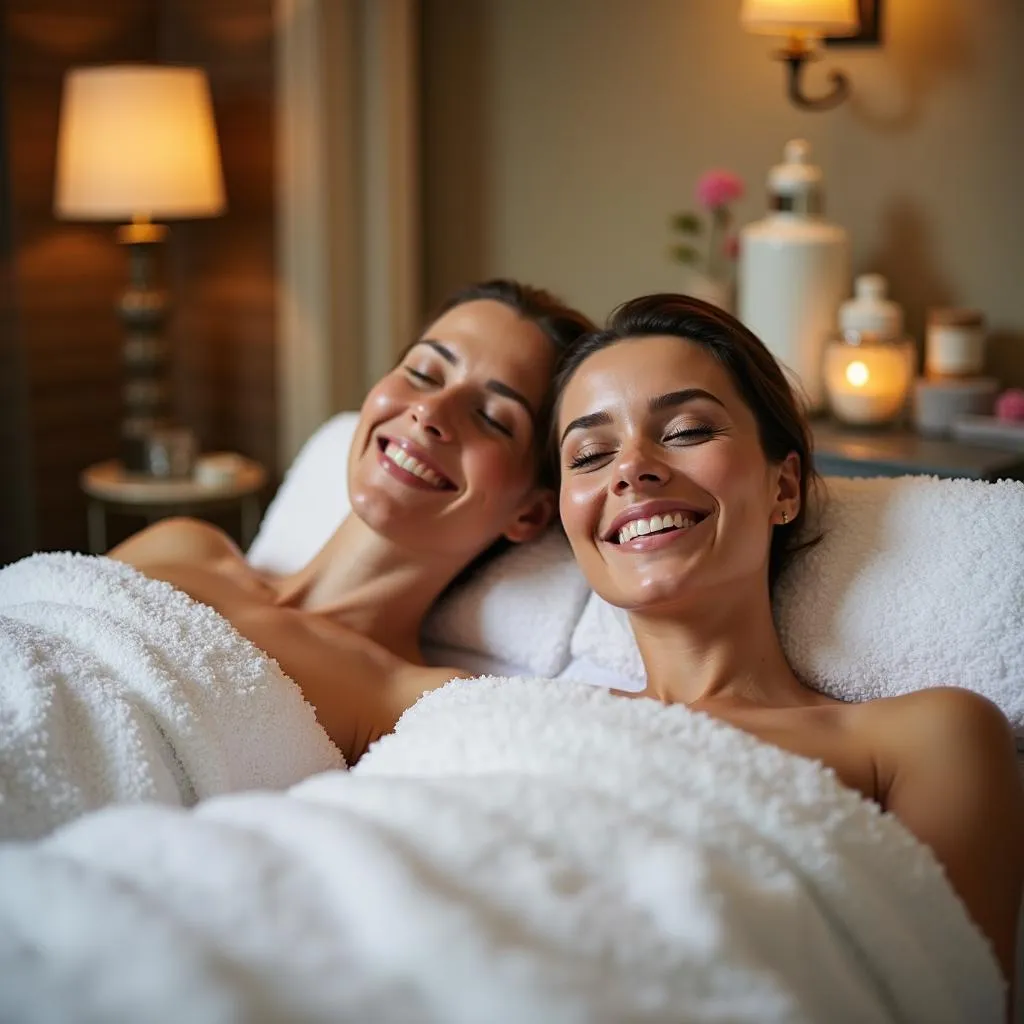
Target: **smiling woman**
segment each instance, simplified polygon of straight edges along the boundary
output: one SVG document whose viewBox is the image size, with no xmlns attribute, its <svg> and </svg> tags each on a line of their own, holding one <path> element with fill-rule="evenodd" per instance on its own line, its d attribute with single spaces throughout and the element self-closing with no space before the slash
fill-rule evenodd
<svg viewBox="0 0 1024 1024">
<path fill-rule="evenodd" d="M 193 520 L 167 520 L 145 530 L 110 553 L 150 577 L 164 580 L 220 613 L 240 632 L 277 661 L 314 707 L 320 722 L 351 764 L 422 694 L 460 673 L 424 665 L 419 645 L 420 625 L 436 598 L 474 560 L 497 543 L 527 542 L 545 528 L 554 509 L 554 494 L 541 478 L 538 437 L 546 436 L 553 376 L 568 345 L 593 325 L 546 292 L 509 281 L 492 281 L 470 287 L 454 295 L 392 370 L 368 393 L 352 443 L 347 471 L 351 512 L 307 567 L 289 576 L 273 577 L 249 567 L 234 544 L 220 530 Z"/>
<path fill-rule="evenodd" d="M 565 531 L 588 582 L 607 602 L 627 609 L 648 678 L 644 696 L 697 708 L 784 750 L 824 763 L 848 787 L 893 814 L 937 855 L 953 886 L 995 949 L 1007 977 L 1011 976 L 1021 892 L 1024 808 L 1011 729 L 993 704 L 971 692 L 940 687 L 860 704 L 845 704 L 807 688 L 793 673 L 782 650 L 772 616 L 771 585 L 797 548 L 810 485 L 815 478 L 807 424 L 779 365 L 756 337 L 735 319 L 714 306 L 679 295 L 655 295 L 628 302 L 611 316 L 607 329 L 587 336 L 575 347 L 558 377 L 554 431 L 561 474 L 559 506 Z"/>
</svg>

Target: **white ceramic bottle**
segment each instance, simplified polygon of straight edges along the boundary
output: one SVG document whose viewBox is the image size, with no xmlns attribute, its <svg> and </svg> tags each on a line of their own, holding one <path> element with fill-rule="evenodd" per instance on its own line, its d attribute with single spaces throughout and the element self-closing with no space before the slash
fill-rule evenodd
<svg viewBox="0 0 1024 1024">
<path fill-rule="evenodd" d="M 809 163 L 810 145 L 800 138 L 786 143 L 783 163 L 772 168 L 768 178 L 769 216 L 744 227 L 740 233 L 738 318 L 754 332 L 789 371 L 812 412 L 823 408 L 825 396 L 822 377 L 824 348 L 835 327 L 837 310 L 847 293 L 849 273 L 848 237 L 844 229 L 823 219 L 823 176 L 820 168 Z"/>
</svg>

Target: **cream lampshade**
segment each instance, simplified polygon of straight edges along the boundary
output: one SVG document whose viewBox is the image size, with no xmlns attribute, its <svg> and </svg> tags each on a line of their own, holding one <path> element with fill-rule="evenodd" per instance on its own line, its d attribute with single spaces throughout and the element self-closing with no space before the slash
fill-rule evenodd
<svg viewBox="0 0 1024 1024">
<path fill-rule="evenodd" d="M 804 110 L 827 110 L 842 102 L 849 93 L 849 83 L 841 72 L 833 71 L 829 74 L 833 84 L 832 92 L 815 98 L 807 95 L 801 85 L 804 65 L 817 57 L 817 42 L 823 36 L 856 35 L 860 29 L 860 12 L 857 0 L 743 0 L 740 17 L 742 27 L 750 32 L 785 37 L 786 43 L 774 56 L 788 65 L 788 96 L 794 105 Z"/>
<path fill-rule="evenodd" d="M 206 74 L 199 68 L 138 65 L 113 65 L 70 70 L 65 78 L 57 151 L 55 210 L 60 218 L 90 220 L 132 220 L 118 231 L 118 239 L 128 247 L 131 283 L 118 305 L 125 328 L 124 359 L 127 377 L 122 435 L 123 458 L 128 471 L 147 472 L 153 439 L 172 425 L 167 346 L 161 331 L 168 305 L 165 293 L 153 285 L 154 250 L 167 231 L 150 219 L 212 217 L 224 211 L 225 199 L 219 150 Z"/>
<path fill-rule="evenodd" d="M 783 35 L 798 33 L 814 36 L 854 35 L 858 31 L 859 19 L 857 0 L 744 0 L 741 12 L 741 24 L 747 31 L 764 34 Z"/>
<path fill-rule="evenodd" d="M 219 151 L 206 75 L 199 68 L 127 65 L 70 70 L 65 81 L 58 145 L 55 208 L 59 216 L 71 219 L 114 220 L 137 217 L 185 218 L 213 216 L 223 211 L 225 203 Z"/>
</svg>

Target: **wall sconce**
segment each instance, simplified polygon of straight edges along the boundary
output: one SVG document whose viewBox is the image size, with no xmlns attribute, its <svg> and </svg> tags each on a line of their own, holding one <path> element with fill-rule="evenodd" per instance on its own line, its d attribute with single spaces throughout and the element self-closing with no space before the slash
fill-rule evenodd
<svg viewBox="0 0 1024 1024">
<path fill-rule="evenodd" d="M 803 69 L 806 62 L 820 58 L 819 41 L 824 37 L 844 42 L 878 42 L 879 0 L 761 0 L 743 0 L 740 17 L 743 28 L 753 33 L 783 36 L 787 41 L 783 49 L 776 52 L 775 58 L 786 62 L 788 69 L 788 96 L 794 105 L 805 110 L 814 111 L 830 109 L 843 101 L 849 95 L 849 81 L 841 71 L 833 70 L 828 74 L 833 88 L 827 94 L 814 98 L 805 95 L 802 88 Z"/>
</svg>

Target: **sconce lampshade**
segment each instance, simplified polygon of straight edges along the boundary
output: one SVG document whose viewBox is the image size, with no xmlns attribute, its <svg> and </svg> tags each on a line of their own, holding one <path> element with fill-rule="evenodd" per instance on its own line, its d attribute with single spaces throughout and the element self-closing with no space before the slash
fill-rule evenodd
<svg viewBox="0 0 1024 1024">
<path fill-rule="evenodd" d="M 744 0 L 741 10 L 741 25 L 748 31 L 761 34 L 784 35 L 794 32 L 817 36 L 838 36 L 855 34 L 859 27 L 858 0 Z"/>
<path fill-rule="evenodd" d="M 58 216 L 71 219 L 116 220 L 135 217 L 188 218 L 215 216 L 224 210 L 225 202 L 220 156 L 206 75 L 200 68 L 136 65 L 117 65 L 74 69 L 66 75 L 61 111 L 56 172 L 55 207 Z"/>
</svg>

